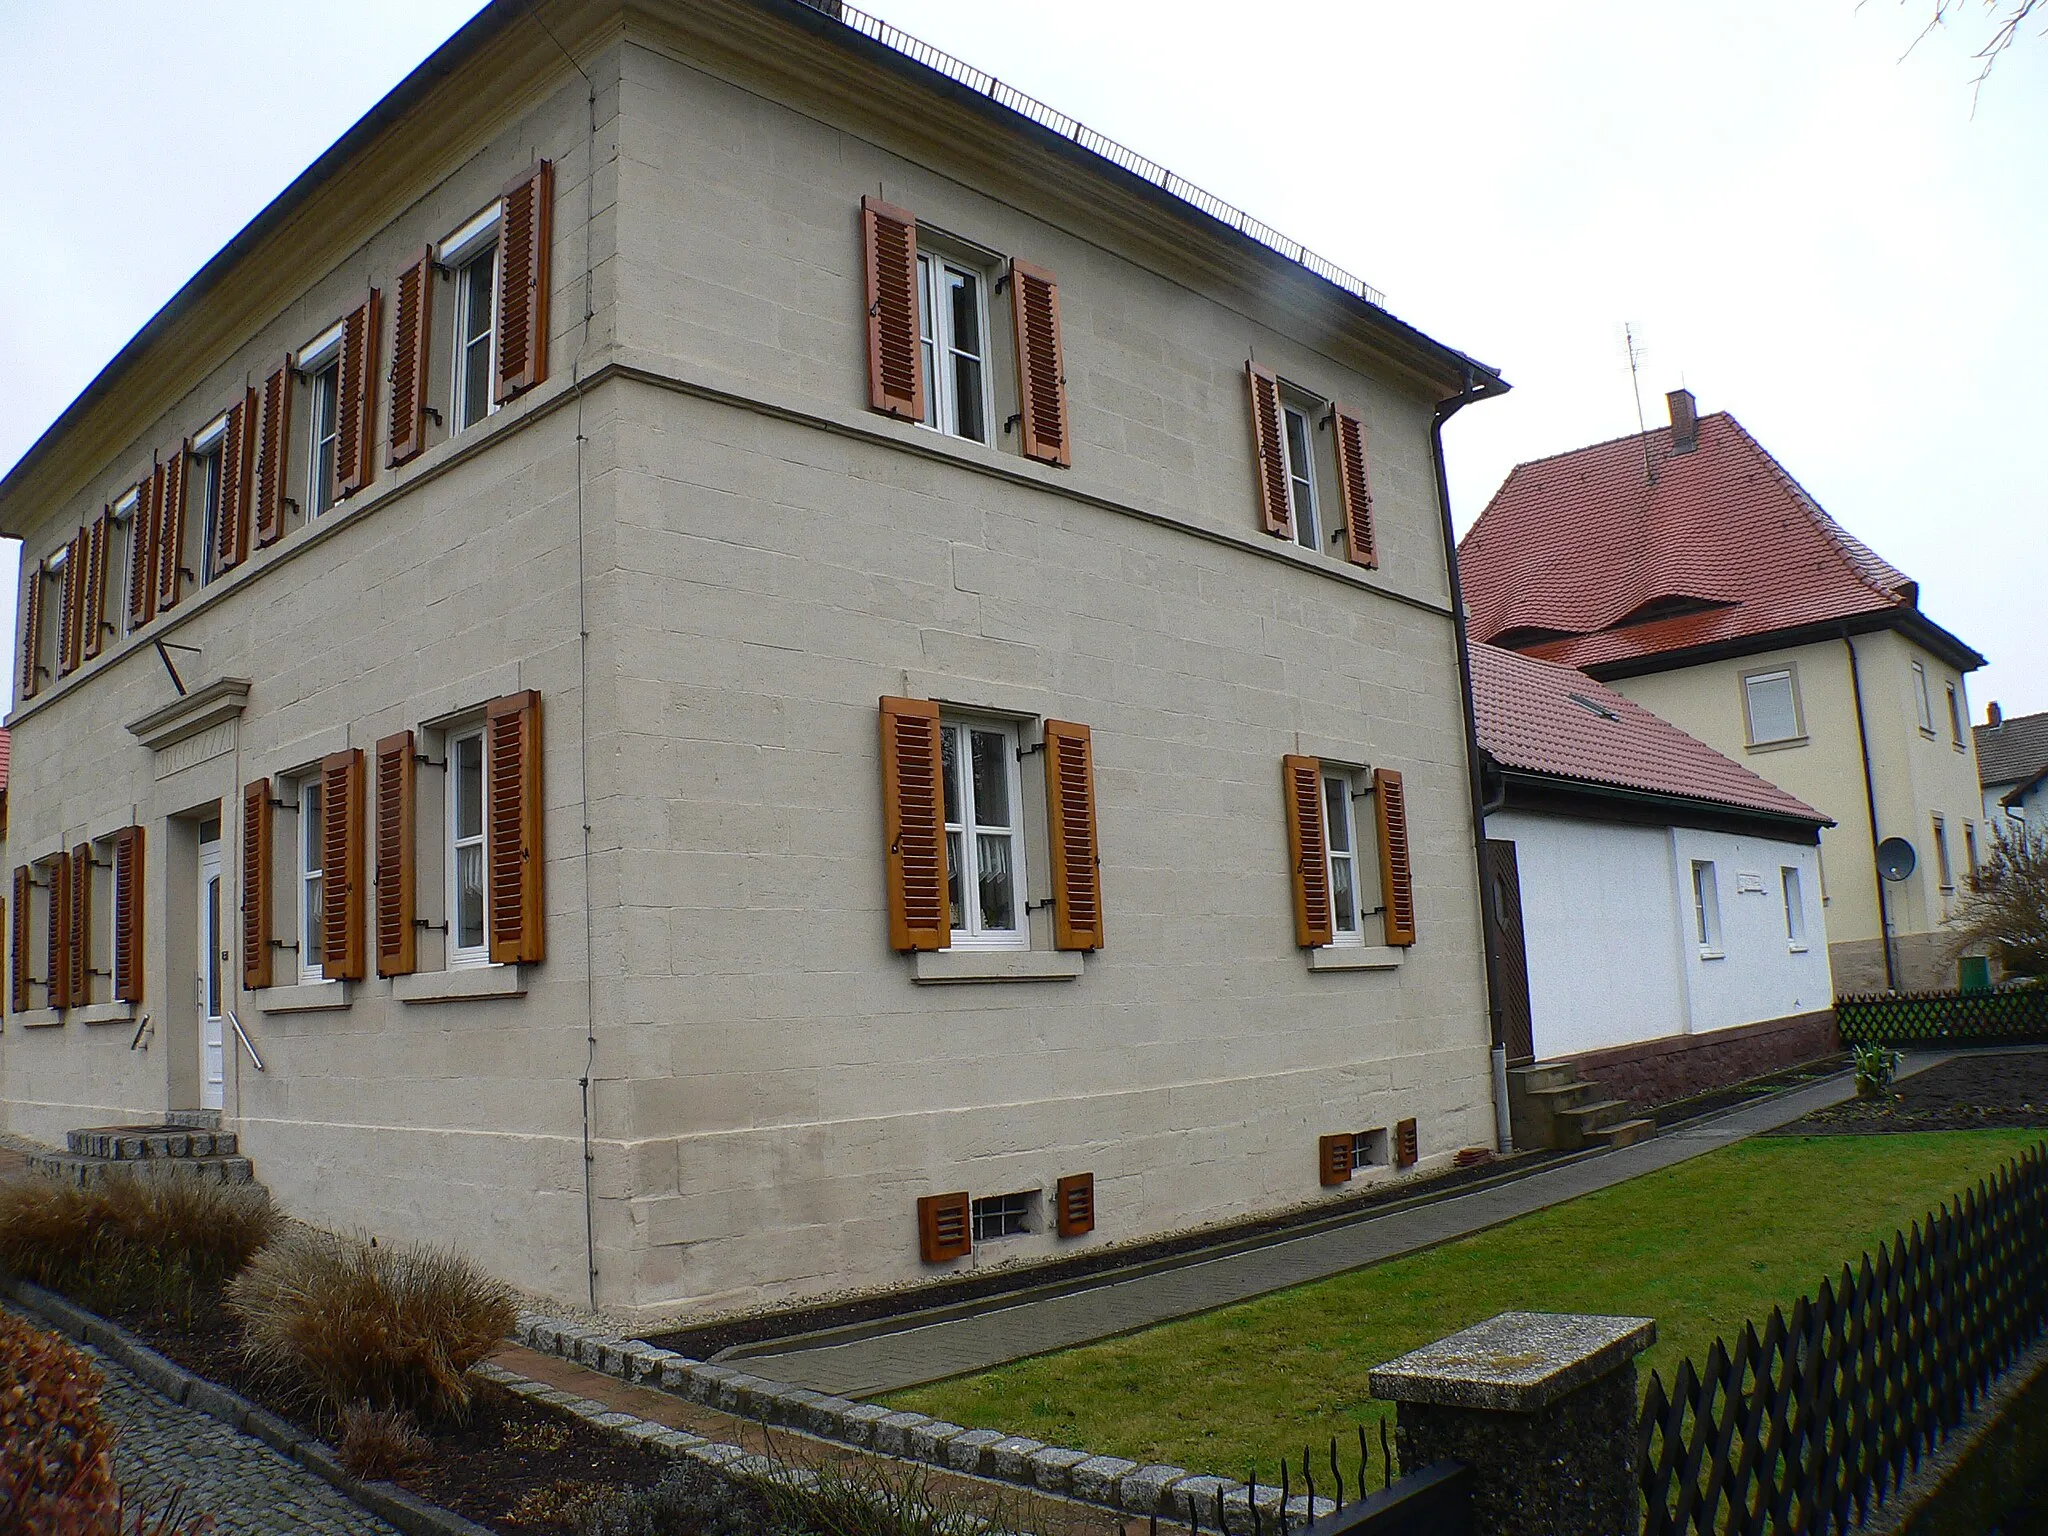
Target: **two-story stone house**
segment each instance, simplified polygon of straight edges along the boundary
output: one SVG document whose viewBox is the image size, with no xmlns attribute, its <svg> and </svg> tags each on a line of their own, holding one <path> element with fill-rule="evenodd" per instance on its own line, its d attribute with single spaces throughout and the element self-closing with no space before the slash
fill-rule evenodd
<svg viewBox="0 0 2048 1536">
<path fill-rule="evenodd" d="M 313 1221 L 452 1242 L 532 1290 L 648 1317 L 900 1282 L 1313 1201 L 1333 1181 L 1432 1167 L 1494 1136 L 1468 756 L 1435 425 L 1500 379 L 1393 318 L 1362 285 L 1051 114 L 840 10 L 784 0 L 500 1 L 430 58 L 190 281 L 0 483 L 0 528 L 25 540 L 14 744 L 10 1005 L 0 1044 L 0 1123 L 27 1136 L 216 1106 L 283 1203 Z"/>
</svg>

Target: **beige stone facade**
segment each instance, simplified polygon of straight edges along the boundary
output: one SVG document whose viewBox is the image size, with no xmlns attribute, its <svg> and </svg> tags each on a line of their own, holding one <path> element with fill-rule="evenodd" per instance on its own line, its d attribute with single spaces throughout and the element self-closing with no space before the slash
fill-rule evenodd
<svg viewBox="0 0 2048 1536">
<path fill-rule="evenodd" d="M 931 83 L 792 5 L 543 6 L 575 69 L 516 5 L 491 8 L 281 216 L 222 255 L 0 486 L 0 527 L 25 539 L 25 574 L 373 284 L 389 294 L 423 243 L 447 240 L 536 159 L 554 164 L 550 364 L 545 382 L 458 432 L 439 318 L 426 452 L 343 501 L 129 635 L 110 571 L 106 653 L 15 705 L 10 868 L 139 824 L 145 831 L 143 997 L 13 1012 L 0 1035 L 0 1126 L 36 1138 L 202 1102 L 201 847 L 219 837 L 227 1031 L 219 1057 L 223 1114 L 279 1198 L 312 1221 L 455 1243 L 526 1288 L 647 1318 L 920 1281 L 916 1200 L 938 1191 L 1049 1196 L 1059 1176 L 1094 1174 L 1098 1224 L 1079 1239 L 1036 1229 L 978 1246 L 970 1265 L 1039 1257 L 1318 1199 L 1317 1137 L 1417 1120 L 1423 1169 L 1494 1135 L 1465 737 L 1431 440 L 1432 409 L 1461 385 L 1457 357 L 1264 249 Z M 1050 718 L 1092 729 L 1106 945 L 1059 952 L 1038 909 L 1026 951 L 895 954 L 888 945 L 876 719 L 878 698 L 907 695 L 1010 724 L 1027 749 Z M 991 300 L 992 447 L 872 413 L 867 401 L 859 209 L 864 194 L 910 209 L 937 244 L 1000 269 L 1013 256 L 1058 273 L 1073 466 L 1026 461 L 1000 424 L 1018 409 L 1001 299 Z M 420 972 L 302 986 L 288 947 L 271 988 L 239 987 L 240 794 L 266 777 L 278 796 L 272 913 L 281 945 L 301 944 L 294 785 L 331 752 L 418 733 Z M 542 696 L 547 958 L 535 966 L 450 969 L 449 746 L 489 700 L 526 688 Z M 1290 751 L 1405 775 L 1419 941 L 1337 970 L 1295 947 L 1279 760 Z M 1261 533 L 1244 372 L 1248 357 L 1365 419 L 1381 561 L 1371 570 Z M 1048 890 L 1042 755 L 1020 762 L 1025 891 Z M 165 657 L 205 709 L 179 709 Z"/>
</svg>

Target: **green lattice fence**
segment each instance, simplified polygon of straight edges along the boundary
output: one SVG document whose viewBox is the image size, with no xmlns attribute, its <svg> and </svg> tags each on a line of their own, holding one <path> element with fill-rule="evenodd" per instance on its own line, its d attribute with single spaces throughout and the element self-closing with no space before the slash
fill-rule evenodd
<svg viewBox="0 0 2048 1536">
<path fill-rule="evenodd" d="M 1877 1043 L 1896 1046 L 2048 1043 L 2048 986 L 2013 990 L 1969 993 L 1955 991 L 1849 996 L 1836 1000 L 1837 1027 L 1845 1044 Z"/>
</svg>

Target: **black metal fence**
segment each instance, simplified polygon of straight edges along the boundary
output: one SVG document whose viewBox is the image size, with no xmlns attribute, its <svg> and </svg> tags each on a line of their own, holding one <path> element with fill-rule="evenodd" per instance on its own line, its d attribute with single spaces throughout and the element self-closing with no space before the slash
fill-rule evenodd
<svg viewBox="0 0 2048 1536">
<path fill-rule="evenodd" d="M 1189 1493 L 1167 1516 L 1194 1531 L 1230 1532 L 1234 1536 L 1469 1536 L 1472 1470 L 1454 1461 L 1444 1461 L 1402 1476 L 1385 1420 L 1379 1422 L 1376 1454 L 1365 1424 L 1357 1425 L 1355 1460 L 1347 1438 L 1330 1437 L 1326 1454 L 1304 1445 L 1299 1462 L 1283 1456 L 1276 1477 L 1268 1481 L 1255 1466 L 1244 1489 L 1226 1495 L 1220 1488 L 1206 1502 Z M 1151 1519 L 1151 1536 L 1159 1536 L 1160 1519 Z"/>
<path fill-rule="evenodd" d="M 1683 1361 L 1669 1390 L 1653 1372 L 1642 1409 L 1640 1466 L 1646 1505 L 1645 1536 L 1687 1532 L 1825 1535 L 1858 1525 L 1978 1403 L 1983 1391 L 2048 1328 L 2048 1145 L 2043 1143 L 1893 1242 L 1795 1306 L 1789 1320 L 1775 1308 L 1761 1333 L 1747 1323 L 1732 1352 L 1717 1339 L 1702 1367 Z"/>
<path fill-rule="evenodd" d="M 1837 1024 L 1844 1043 L 1851 1045 L 1870 1043 L 1898 1046 L 2048 1043 L 2048 987 L 2036 986 L 1987 992 L 1952 991 L 1845 996 L 1835 1002 Z"/>
</svg>

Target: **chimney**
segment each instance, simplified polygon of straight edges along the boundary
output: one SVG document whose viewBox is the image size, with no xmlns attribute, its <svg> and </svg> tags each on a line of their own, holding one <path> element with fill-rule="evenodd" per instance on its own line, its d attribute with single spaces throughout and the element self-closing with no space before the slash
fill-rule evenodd
<svg viewBox="0 0 2048 1536">
<path fill-rule="evenodd" d="M 2002 710 L 2000 704 L 1994 700 L 1989 703 L 1987 709 L 1987 724 L 1990 729 L 1998 729 L 2002 723 Z"/>
<path fill-rule="evenodd" d="M 1674 455 L 1690 453 L 1696 449 L 1698 442 L 1696 405 L 1692 392 L 1682 388 L 1667 393 L 1671 430 L 1671 451 Z"/>
</svg>

